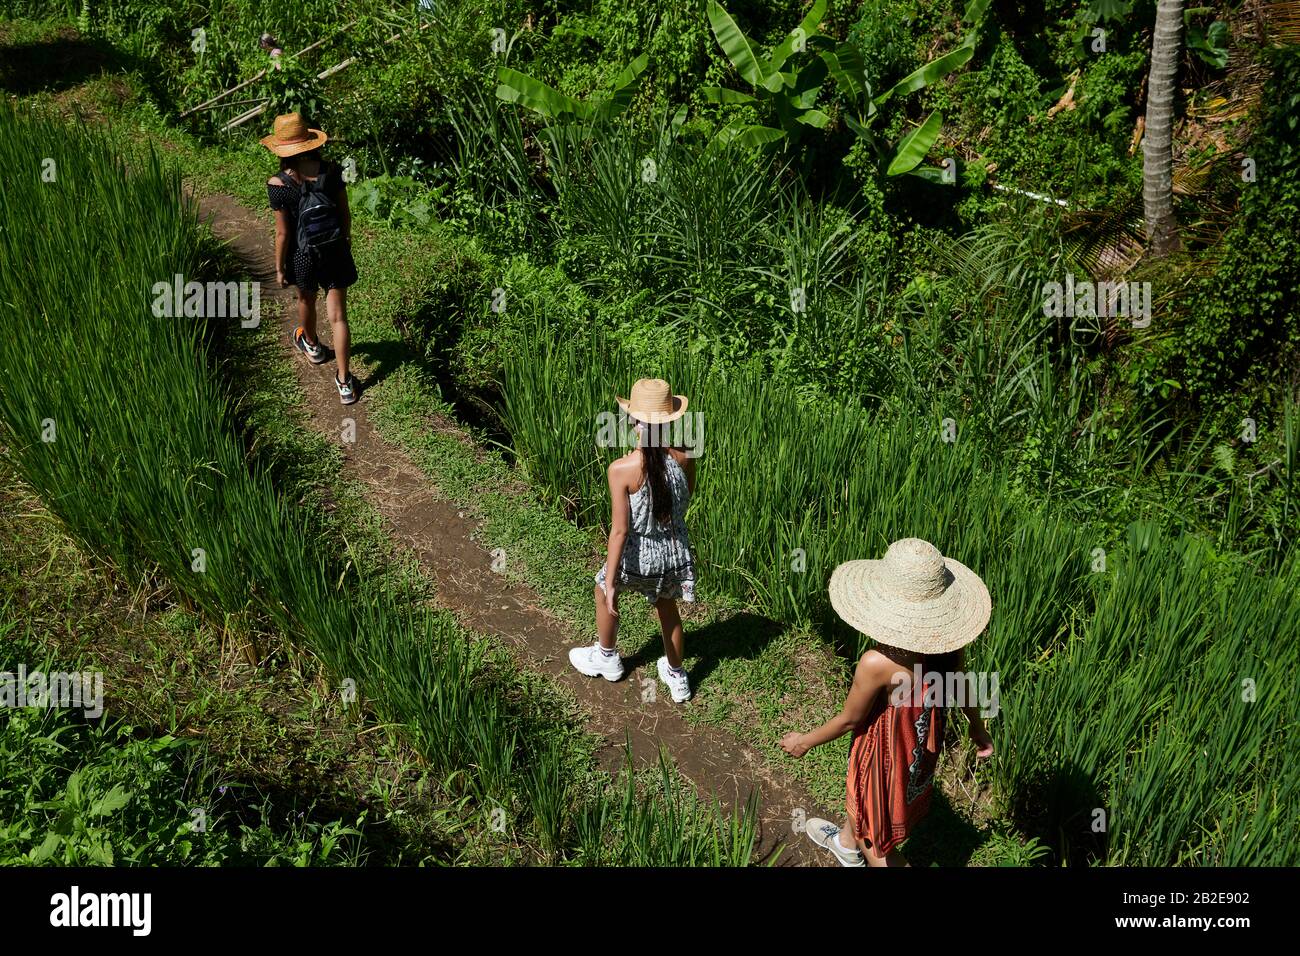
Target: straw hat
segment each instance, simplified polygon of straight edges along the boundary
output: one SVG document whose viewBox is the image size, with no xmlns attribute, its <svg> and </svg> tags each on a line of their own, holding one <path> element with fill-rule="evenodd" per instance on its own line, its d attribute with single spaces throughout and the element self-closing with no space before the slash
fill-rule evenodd
<svg viewBox="0 0 1300 956">
<path fill-rule="evenodd" d="M 935 654 L 955 650 L 971 642 L 985 629 L 992 611 L 989 591 L 979 576 L 957 560 L 945 558 L 933 544 L 915 537 L 892 542 L 882 560 L 855 560 L 839 565 L 832 574 L 828 591 L 833 608 L 843 620 L 881 643 L 918 653 Z"/>
<path fill-rule="evenodd" d="M 261 138 L 260 142 L 279 157 L 292 156 L 318 148 L 324 144 L 328 138 L 324 132 L 318 129 L 310 128 L 299 112 L 278 115 L 274 121 L 272 135 Z"/>
<path fill-rule="evenodd" d="M 677 420 L 684 414 L 688 404 L 687 397 L 672 394 L 669 384 L 661 379 L 640 379 L 633 386 L 630 397 L 626 399 L 616 396 L 619 405 L 625 413 L 639 421 L 651 424 L 663 424 Z"/>
</svg>

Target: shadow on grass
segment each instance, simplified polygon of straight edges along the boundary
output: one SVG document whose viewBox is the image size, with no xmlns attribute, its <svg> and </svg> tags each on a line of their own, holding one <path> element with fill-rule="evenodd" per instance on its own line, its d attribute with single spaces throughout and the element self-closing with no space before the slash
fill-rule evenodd
<svg viewBox="0 0 1300 956">
<path fill-rule="evenodd" d="M 3 46 L 3 54 L 0 58 L 0 91 L 22 97 L 41 92 L 61 92 L 79 85 L 105 72 L 121 73 L 139 69 L 140 63 L 100 39 L 80 37 L 72 28 L 61 28 L 48 40 Z"/>
<path fill-rule="evenodd" d="M 420 303 L 411 314 L 395 316 L 394 324 L 400 335 L 400 340 L 361 341 L 352 343 L 352 351 L 373 369 L 362 385 L 368 388 L 379 384 L 400 368 L 409 367 L 435 386 L 440 397 L 452 406 L 457 421 L 472 430 L 480 439 L 497 446 L 509 466 L 515 462 L 513 447 L 500 415 L 501 396 L 494 386 L 469 387 L 457 380 L 453 369 L 454 349 L 464 325 L 453 308 L 441 299 Z"/>
<path fill-rule="evenodd" d="M 1097 865 L 1105 860 L 1107 851 L 1105 827 L 1110 810 L 1092 771 L 1068 762 L 1056 768 L 1042 781 L 1026 787 L 1016 797 L 1011 817 L 1018 830 L 1028 837 L 1036 837 L 1050 850 L 1060 864 L 1078 867 Z M 1094 832 L 1093 826 L 1102 826 L 1102 832 Z"/>
<path fill-rule="evenodd" d="M 698 662 L 690 669 L 689 676 L 692 684 L 698 686 L 704 683 L 722 661 L 737 659 L 754 659 L 760 656 L 768 645 L 783 633 L 784 627 L 777 622 L 748 611 L 744 611 L 689 630 L 687 636 L 687 653 L 698 658 Z M 628 661 L 633 667 L 648 663 L 644 658 L 654 658 L 648 662 L 652 664 L 661 654 L 661 641 L 652 639 L 646 648 L 629 657 Z"/>
<path fill-rule="evenodd" d="M 908 837 L 904 851 L 909 863 L 914 867 L 968 867 L 972 855 L 987 839 L 986 834 L 960 815 L 937 786 L 932 793 L 930 812 Z M 945 754 L 945 759 L 952 759 L 951 754 Z"/>
<path fill-rule="evenodd" d="M 364 360 L 371 370 L 365 380 L 365 386 L 370 387 L 378 385 L 403 365 L 416 365 L 423 371 L 432 375 L 434 371 L 430 363 L 420 361 L 411 353 L 411 349 L 404 343 L 388 341 L 355 343 L 351 344 L 351 353 Z"/>
<path fill-rule="evenodd" d="M 415 865 L 421 862 L 417 856 L 452 864 L 458 856 L 458 847 L 444 835 L 426 832 L 418 835 L 402 832 L 357 795 L 331 792 L 329 787 L 305 785 L 300 781 L 254 781 L 232 788 L 236 803 L 228 811 L 235 821 L 256 831 L 265 821 L 272 824 L 273 832 L 309 823 L 323 829 L 335 823 L 362 829 L 363 837 L 352 837 L 352 848 L 360 844 L 368 854 L 362 865 L 375 866 Z M 234 865 L 264 865 L 254 841 L 246 852 L 249 859 L 233 861 Z M 404 812 L 411 818 L 422 816 L 409 807 Z M 361 828 L 356 824 L 364 815 L 365 819 Z"/>
</svg>

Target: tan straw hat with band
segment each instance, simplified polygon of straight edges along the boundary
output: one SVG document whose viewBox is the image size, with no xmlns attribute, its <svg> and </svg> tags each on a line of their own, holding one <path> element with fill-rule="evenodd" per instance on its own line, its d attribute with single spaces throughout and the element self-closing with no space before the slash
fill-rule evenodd
<svg viewBox="0 0 1300 956">
<path fill-rule="evenodd" d="M 957 560 L 945 558 L 933 544 L 913 537 L 892 542 L 882 560 L 855 560 L 839 565 L 832 574 L 828 591 L 833 608 L 844 621 L 879 642 L 902 649 L 925 654 L 939 654 L 959 649 L 974 640 L 986 627 L 992 611 L 989 591 L 979 576 Z"/>
<path fill-rule="evenodd" d="M 673 395 L 669 384 L 661 379 L 640 379 L 633 386 L 630 397 L 626 399 L 616 396 L 619 405 L 625 413 L 639 421 L 651 424 L 663 424 L 677 420 L 685 413 L 688 403 L 686 396 Z"/>
<path fill-rule="evenodd" d="M 272 135 L 261 138 L 260 142 L 278 156 L 285 157 L 295 155 L 318 148 L 329 139 L 322 130 L 310 128 L 299 112 L 278 115 L 274 121 Z"/>
</svg>

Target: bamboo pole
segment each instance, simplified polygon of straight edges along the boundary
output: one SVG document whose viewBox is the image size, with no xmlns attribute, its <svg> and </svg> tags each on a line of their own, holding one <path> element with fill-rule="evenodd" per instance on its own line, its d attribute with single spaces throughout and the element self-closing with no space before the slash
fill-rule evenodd
<svg viewBox="0 0 1300 956">
<path fill-rule="evenodd" d="M 227 132 L 245 124 L 264 112 L 269 104 L 269 100 L 257 107 L 231 120 L 222 128 L 222 132 Z M 356 62 L 358 57 L 353 56 L 317 74 L 316 79 L 321 80 L 337 73 Z M 385 41 L 385 45 L 393 42 L 403 35 L 402 31 L 398 31 Z M 428 21 L 423 23 L 417 28 L 421 31 L 433 25 L 435 21 Z"/>
<path fill-rule="evenodd" d="M 264 112 L 269 102 L 265 101 L 258 106 L 242 114 L 228 122 L 223 128 L 223 131 L 228 131 L 249 121 Z"/>
<path fill-rule="evenodd" d="M 182 119 L 191 114 L 206 108 L 237 91 L 250 85 L 266 75 L 268 69 L 263 69 L 253 76 L 246 80 L 208 100 L 179 114 L 177 119 Z M 314 42 L 296 53 L 291 54 L 289 58 L 297 58 L 317 48 L 336 36 L 332 35 Z M 339 32 L 344 31 L 356 23 L 355 19 L 343 26 Z"/>
<path fill-rule="evenodd" d="M 262 97 L 256 97 L 251 99 L 241 100 L 198 107 L 194 108 L 194 112 L 212 109 L 238 107 L 261 102 L 266 98 Z"/>
</svg>

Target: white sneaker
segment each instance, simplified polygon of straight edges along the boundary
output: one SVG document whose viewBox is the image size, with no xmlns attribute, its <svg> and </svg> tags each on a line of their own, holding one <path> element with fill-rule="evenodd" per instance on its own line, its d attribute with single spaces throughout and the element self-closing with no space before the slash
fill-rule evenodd
<svg viewBox="0 0 1300 956">
<path fill-rule="evenodd" d="M 602 677 L 610 681 L 616 681 L 622 678 L 624 673 L 621 657 L 617 652 L 612 655 L 604 654 L 598 642 L 590 646 L 571 649 L 569 653 L 570 662 L 579 672 L 589 677 Z"/>
<path fill-rule="evenodd" d="M 660 679 L 669 687 L 672 699 L 676 703 L 682 703 L 690 699 L 692 695 L 688 680 L 684 672 L 679 676 L 672 673 L 666 656 L 661 656 L 658 661 L 658 672 Z"/>
<path fill-rule="evenodd" d="M 867 865 L 859 849 L 850 850 L 843 847 L 838 838 L 841 827 L 824 819 L 813 817 L 806 820 L 805 833 L 818 845 L 830 851 L 843 867 L 861 867 Z"/>
</svg>

